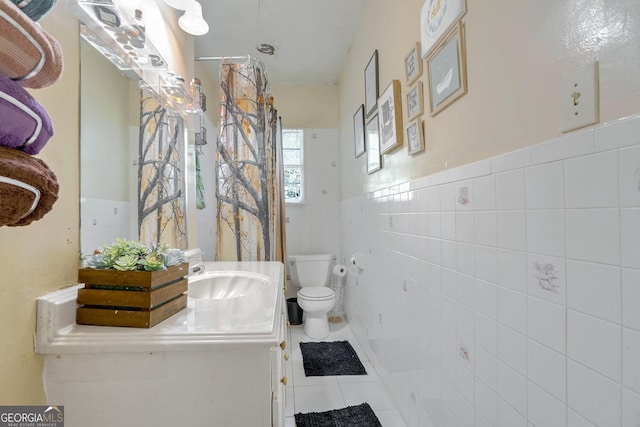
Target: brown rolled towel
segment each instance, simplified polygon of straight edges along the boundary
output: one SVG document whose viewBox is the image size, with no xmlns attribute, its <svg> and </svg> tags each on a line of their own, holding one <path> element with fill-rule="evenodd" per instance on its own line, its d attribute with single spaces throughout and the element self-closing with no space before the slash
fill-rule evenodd
<svg viewBox="0 0 640 427">
<path fill-rule="evenodd" d="M 58 42 L 9 0 L 0 0 L 0 73 L 12 79 L 22 86 L 35 89 L 50 86 L 58 80 L 63 70 L 63 55 L 62 50 Z"/>
<path fill-rule="evenodd" d="M 59 185 L 55 175 L 43 161 L 19 150 L 4 147 L 0 147 L 0 226 L 22 226 L 27 225 L 41 218 L 51 210 L 58 197 Z"/>
</svg>

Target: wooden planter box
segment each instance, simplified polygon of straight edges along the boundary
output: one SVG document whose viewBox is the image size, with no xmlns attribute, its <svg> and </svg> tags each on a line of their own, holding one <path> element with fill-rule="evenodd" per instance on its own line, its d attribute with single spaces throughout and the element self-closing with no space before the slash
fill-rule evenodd
<svg viewBox="0 0 640 427">
<path fill-rule="evenodd" d="M 186 307 L 187 303 L 187 296 L 183 294 L 187 289 L 188 282 L 185 277 L 188 273 L 188 262 L 160 271 L 126 271 L 91 269 L 87 268 L 79 270 L 78 281 L 85 284 L 84 288 L 78 290 L 77 302 L 81 305 L 77 310 L 76 319 L 77 324 L 146 328 L 150 328 Z"/>
</svg>

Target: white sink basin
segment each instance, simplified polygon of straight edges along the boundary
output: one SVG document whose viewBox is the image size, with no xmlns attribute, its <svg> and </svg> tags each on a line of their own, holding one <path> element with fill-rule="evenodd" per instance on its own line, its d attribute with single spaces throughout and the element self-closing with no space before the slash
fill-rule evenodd
<svg viewBox="0 0 640 427">
<path fill-rule="evenodd" d="M 259 273 L 244 271 L 210 271 L 199 275 L 190 277 L 188 287 L 187 295 L 191 298 L 213 300 L 219 300 L 237 298 L 250 296 L 268 288 L 270 284 L 270 280 L 268 276 Z"/>
</svg>

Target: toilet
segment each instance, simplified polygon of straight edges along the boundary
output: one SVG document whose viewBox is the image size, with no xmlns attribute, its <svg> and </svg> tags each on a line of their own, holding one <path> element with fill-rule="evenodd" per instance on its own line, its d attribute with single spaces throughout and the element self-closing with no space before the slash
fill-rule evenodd
<svg viewBox="0 0 640 427">
<path fill-rule="evenodd" d="M 336 256 L 331 254 L 317 254 L 313 255 L 289 255 L 289 263 L 292 283 L 302 288 L 297 292 L 297 302 L 304 311 L 304 333 L 309 337 L 315 339 L 325 339 L 329 334 L 329 327 L 327 313 L 335 306 L 335 292 L 327 286 Z"/>
</svg>

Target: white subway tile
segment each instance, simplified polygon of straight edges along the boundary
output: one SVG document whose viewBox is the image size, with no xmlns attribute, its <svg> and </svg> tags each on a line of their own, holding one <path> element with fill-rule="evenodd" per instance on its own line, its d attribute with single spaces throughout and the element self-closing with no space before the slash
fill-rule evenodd
<svg viewBox="0 0 640 427">
<path fill-rule="evenodd" d="M 616 151 L 610 151 L 571 159 L 565 161 L 565 200 L 567 208 L 618 207 L 618 155 Z"/>
<path fill-rule="evenodd" d="M 505 250 L 498 250 L 498 284 L 523 292 L 527 292 L 527 260 L 526 253 L 524 252 Z"/>
<path fill-rule="evenodd" d="M 476 376 L 486 384 L 490 388 L 496 392 L 498 391 L 498 362 L 497 358 L 481 348 L 476 347 L 475 370 Z"/>
<path fill-rule="evenodd" d="M 441 238 L 441 213 L 437 212 L 429 212 L 427 215 L 427 236 L 437 238 Z"/>
<path fill-rule="evenodd" d="M 623 384 L 637 393 L 640 393 L 640 332 L 628 328 L 624 328 L 623 333 Z"/>
<path fill-rule="evenodd" d="M 494 174 L 502 172 L 525 167 L 531 165 L 531 149 L 529 147 L 522 149 L 503 154 L 494 158 L 490 159 L 491 167 L 491 173 Z"/>
<path fill-rule="evenodd" d="M 462 243 L 458 243 L 456 246 L 456 255 L 457 259 L 456 263 L 456 267 L 459 272 L 469 275 L 475 275 L 475 246 L 470 244 Z"/>
<path fill-rule="evenodd" d="M 494 283 L 485 281 L 480 279 L 476 279 L 476 296 L 475 307 L 477 311 L 493 319 L 498 319 L 498 286 Z"/>
<path fill-rule="evenodd" d="M 497 211 L 497 246 L 501 248 L 517 250 L 526 250 L 526 216 L 525 211 Z"/>
<path fill-rule="evenodd" d="M 474 199 L 473 184 L 472 180 L 464 180 L 466 181 L 457 182 L 455 185 L 455 211 L 474 211 Z"/>
<path fill-rule="evenodd" d="M 640 143 L 640 116 L 634 116 L 626 118 L 620 119 L 596 128 L 595 130 L 596 142 L 596 147 L 597 151 L 603 151 L 615 148 L 624 147 Z"/>
<path fill-rule="evenodd" d="M 538 210 L 536 211 L 528 211 L 526 220 L 527 234 L 527 251 L 546 255 L 559 256 L 564 256 L 565 252 L 565 225 L 564 210 Z"/>
<path fill-rule="evenodd" d="M 440 186 L 439 187 L 440 206 L 442 212 L 451 212 L 455 211 L 456 199 L 455 187 L 453 183 L 448 183 Z"/>
<path fill-rule="evenodd" d="M 496 210 L 495 175 L 489 175 L 473 179 L 474 199 L 474 211 Z"/>
<path fill-rule="evenodd" d="M 565 258 L 553 257 L 529 253 L 527 257 L 528 273 L 528 291 L 529 295 L 539 297 L 558 304 L 565 305 L 567 292 Z"/>
<path fill-rule="evenodd" d="M 585 418 L 578 414 L 574 411 L 568 408 L 568 427 L 597 427 Z"/>
<path fill-rule="evenodd" d="M 566 427 L 567 419 L 567 410 L 566 405 L 531 382 L 528 382 L 528 420 L 536 426 L 553 427 Z"/>
<path fill-rule="evenodd" d="M 494 356 L 498 356 L 498 325 L 496 320 L 479 313 L 476 313 L 475 322 L 475 338 L 476 346 L 480 346 L 486 351 Z"/>
<path fill-rule="evenodd" d="M 566 214 L 566 256 L 570 258 L 616 265 L 620 263 L 619 214 L 619 209 L 567 209 Z"/>
<path fill-rule="evenodd" d="M 546 164 L 530 167 L 525 170 L 526 198 L 526 209 L 559 209 L 564 208 L 564 171 L 563 162 L 558 161 Z"/>
<path fill-rule="evenodd" d="M 621 386 L 596 372 L 577 363 L 572 361 L 568 361 L 568 405 L 580 415 L 592 423 L 597 426 L 618 426 L 621 422 Z M 576 423 L 570 421 L 570 425 L 581 425 Z"/>
<path fill-rule="evenodd" d="M 457 256 L 456 252 L 457 246 L 454 240 L 442 240 L 441 244 L 442 256 L 442 266 L 448 269 L 455 270 L 457 267 Z"/>
<path fill-rule="evenodd" d="M 527 297 L 524 293 L 508 289 L 503 287 L 499 287 L 498 294 L 498 321 L 503 324 L 523 333 L 527 333 Z"/>
<path fill-rule="evenodd" d="M 623 326 L 640 330 L 640 311 L 638 302 L 640 301 L 640 270 L 634 269 L 624 268 L 622 272 L 622 318 Z"/>
<path fill-rule="evenodd" d="M 533 340 L 528 340 L 528 378 L 546 391 L 554 396 L 563 402 L 566 402 L 566 365 L 567 357 Z"/>
<path fill-rule="evenodd" d="M 469 243 L 474 243 L 475 232 L 474 225 L 474 212 L 455 212 L 455 237 L 457 241 Z"/>
<path fill-rule="evenodd" d="M 455 240 L 456 236 L 455 217 L 455 212 L 443 212 L 440 217 L 441 223 L 441 238 L 449 240 Z"/>
<path fill-rule="evenodd" d="M 562 354 L 566 354 L 566 308 L 534 297 L 529 297 L 527 310 L 528 322 L 528 336 L 536 341 L 549 347 Z"/>
<path fill-rule="evenodd" d="M 501 324 L 498 327 L 498 356 L 499 360 L 505 363 L 518 372 L 526 377 L 527 373 L 527 336 Z"/>
<path fill-rule="evenodd" d="M 620 205 L 623 207 L 640 207 L 640 146 L 619 150 L 619 179 Z"/>
<path fill-rule="evenodd" d="M 622 416 L 622 427 L 637 427 L 640 423 L 640 395 L 628 389 L 624 388 L 623 391 Z"/>
<path fill-rule="evenodd" d="M 621 326 L 610 322 L 606 321 L 572 310 L 568 310 L 567 317 L 567 356 L 571 359 L 577 361 L 617 382 L 621 382 L 621 355 L 622 333 Z"/>
<path fill-rule="evenodd" d="M 458 302 L 470 308 L 474 308 L 475 302 L 475 278 L 469 275 L 461 273 L 457 273 L 456 290 L 456 298 Z"/>
<path fill-rule="evenodd" d="M 497 427 L 498 417 L 498 398 L 495 392 L 480 380 L 475 380 L 475 393 L 476 411 L 493 427 Z"/>
<path fill-rule="evenodd" d="M 627 267 L 640 268 L 640 208 L 625 208 L 621 210 L 621 228 L 620 232 L 621 236 L 622 258 L 622 265 Z"/>
<path fill-rule="evenodd" d="M 476 252 L 475 257 L 475 266 L 476 270 L 475 275 L 479 278 L 490 282 L 497 283 L 498 279 L 498 250 L 492 247 L 476 246 L 475 248 Z"/>
<path fill-rule="evenodd" d="M 532 153 L 532 164 L 540 164 L 579 156 L 587 154 L 593 153 L 595 148 L 595 135 L 593 129 L 589 129 L 572 133 L 550 141 L 531 147 Z"/>
<path fill-rule="evenodd" d="M 474 242 L 479 245 L 495 247 L 497 244 L 497 216 L 495 211 L 484 211 L 478 212 L 477 210 L 474 214 L 474 232 L 475 230 Z"/>
<path fill-rule="evenodd" d="M 620 268 L 616 266 L 571 260 L 567 261 L 568 307 L 595 316 L 617 323 L 621 322 L 622 309 L 621 304 L 621 279 Z"/>
<path fill-rule="evenodd" d="M 526 377 L 522 375 L 504 363 L 499 361 L 498 363 L 499 367 L 498 377 L 499 379 L 498 392 L 499 396 L 507 402 L 522 415 L 526 417 L 527 411 L 527 382 Z"/>
<path fill-rule="evenodd" d="M 457 304 L 457 328 L 458 332 L 469 338 L 473 339 L 475 335 L 475 324 L 474 313 L 473 309 L 469 308 L 462 304 Z"/>
<path fill-rule="evenodd" d="M 525 195 L 524 170 L 519 169 L 514 171 L 502 173 L 496 175 L 496 206 L 498 210 L 517 210 L 525 208 Z"/>
</svg>

